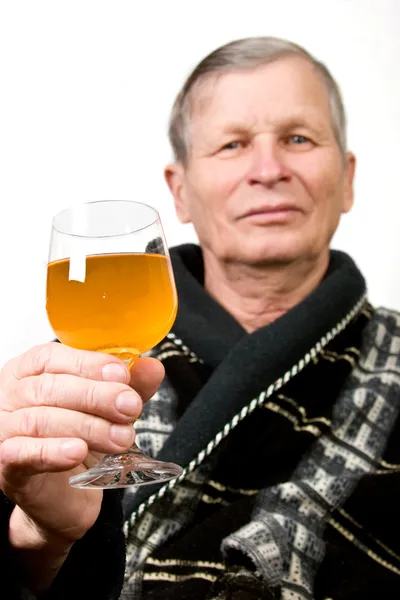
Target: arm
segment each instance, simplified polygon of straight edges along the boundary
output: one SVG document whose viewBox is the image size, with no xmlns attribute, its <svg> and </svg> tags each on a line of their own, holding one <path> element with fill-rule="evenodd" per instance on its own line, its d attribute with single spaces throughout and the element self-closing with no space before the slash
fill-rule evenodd
<svg viewBox="0 0 400 600">
<path fill-rule="evenodd" d="M 88 600 L 92 598 L 98 600 L 118 600 L 122 588 L 125 563 L 125 544 L 122 528 L 121 492 L 112 490 L 105 492 L 99 517 L 91 529 L 79 540 L 71 546 L 64 559 L 49 583 L 49 588 L 41 593 L 40 589 L 46 579 L 49 565 L 56 566 L 56 555 L 52 553 L 52 549 L 49 545 L 42 551 L 33 551 L 31 556 L 26 550 L 16 551 L 8 538 L 9 521 L 15 505 L 0 492 L 0 556 L 2 557 L 1 596 L 10 600 L 71 600 Z M 49 558 L 48 562 L 42 562 L 43 555 Z M 32 576 L 36 566 L 37 574 Z M 39 587 L 35 590 L 35 583 Z"/>
<path fill-rule="evenodd" d="M 7 364 L 0 373 L 0 489 L 3 493 L 0 498 L 0 544 L 9 588 L 14 590 L 7 598 L 32 598 L 21 593 L 24 587 L 29 588 L 37 597 L 60 598 L 95 598 L 99 600 L 117 598 L 121 587 L 124 562 L 121 510 L 119 494 L 109 491 L 72 488 L 68 478 L 97 462 L 100 454 L 118 452 L 130 447 L 135 432 L 130 423 L 140 415 L 143 400 L 153 396 L 164 374 L 161 364 L 153 359 L 139 359 L 131 374 L 118 359 L 99 353 L 79 351 L 55 343 L 31 351 Z M 120 410 L 116 398 L 127 393 L 128 399 Z M 125 432 L 123 441 L 115 437 L 116 430 Z M 79 574 L 85 583 L 77 585 L 75 577 Z M 91 595 L 97 585 L 99 594 Z M 115 370 L 115 361 L 123 369 Z M 109 580 L 107 574 L 109 566 L 112 573 Z M 86 595 L 79 595 L 81 586 Z"/>
</svg>

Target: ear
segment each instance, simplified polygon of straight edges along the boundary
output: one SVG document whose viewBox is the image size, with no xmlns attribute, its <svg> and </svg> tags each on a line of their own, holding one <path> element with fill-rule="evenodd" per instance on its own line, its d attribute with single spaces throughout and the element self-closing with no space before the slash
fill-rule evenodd
<svg viewBox="0 0 400 600">
<path fill-rule="evenodd" d="M 166 166 L 164 170 L 164 177 L 174 199 L 175 208 L 178 219 L 182 223 L 187 223 L 191 222 L 186 191 L 186 180 L 185 169 L 181 163 L 173 163 Z"/>
<path fill-rule="evenodd" d="M 346 155 L 346 161 L 344 179 L 344 198 L 342 212 L 346 213 L 350 211 L 353 205 L 354 201 L 354 181 L 356 166 L 356 158 L 354 154 L 349 151 Z"/>
</svg>

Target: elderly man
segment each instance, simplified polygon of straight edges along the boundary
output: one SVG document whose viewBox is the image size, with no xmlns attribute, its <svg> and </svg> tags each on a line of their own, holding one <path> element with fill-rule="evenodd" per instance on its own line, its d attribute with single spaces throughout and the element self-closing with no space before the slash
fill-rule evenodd
<svg viewBox="0 0 400 600">
<path fill-rule="evenodd" d="M 323 599 L 400 598 L 400 544 L 397 532 L 400 481 L 399 477 L 400 319 L 398 313 L 369 306 L 363 277 L 350 257 L 329 247 L 341 216 L 352 208 L 355 159 L 346 148 L 345 115 L 338 87 L 327 69 L 299 46 L 270 37 L 234 41 L 207 56 L 190 75 L 174 103 L 169 130 L 176 161 L 164 172 L 180 221 L 193 223 L 201 245 L 184 245 L 170 250 L 181 304 L 173 330 L 149 358 L 139 359 L 131 373 L 115 358 L 51 344 L 30 350 L 3 367 L 0 383 L 1 435 L 2 547 L 4 597 L 123 599 Z M 70 475 L 85 470 L 94 460 L 93 454 L 128 449 L 134 435 L 129 424 L 141 413 L 142 403 L 155 394 L 137 425 L 138 442 L 148 453 L 183 465 L 183 477 L 162 486 L 130 489 L 124 494 L 122 518 L 119 492 L 72 489 L 67 482 Z M 110 401 L 133 387 L 124 406 Z"/>
</svg>

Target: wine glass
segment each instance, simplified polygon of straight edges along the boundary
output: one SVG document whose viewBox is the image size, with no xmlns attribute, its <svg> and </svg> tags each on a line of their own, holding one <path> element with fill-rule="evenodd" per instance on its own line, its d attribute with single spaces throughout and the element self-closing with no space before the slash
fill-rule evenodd
<svg viewBox="0 0 400 600">
<path fill-rule="evenodd" d="M 75 348 L 104 352 L 119 357 L 130 367 L 140 355 L 148 351 L 163 339 L 173 324 L 177 310 L 177 296 L 170 259 L 159 215 L 155 209 L 143 203 L 121 200 L 106 200 L 83 204 L 63 211 L 53 218 L 47 277 L 47 297 L 46 308 L 49 321 L 57 337 L 62 343 Z M 148 458 L 135 443 L 128 452 L 106 456 L 89 470 L 69 478 L 72 487 L 97 488 L 116 488 L 160 482 L 179 476 L 183 472 L 180 466 Z"/>
</svg>

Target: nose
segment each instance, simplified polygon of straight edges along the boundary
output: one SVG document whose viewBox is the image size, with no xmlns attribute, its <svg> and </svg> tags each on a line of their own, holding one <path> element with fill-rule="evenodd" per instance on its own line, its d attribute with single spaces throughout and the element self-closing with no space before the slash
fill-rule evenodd
<svg viewBox="0 0 400 600">
<path fill-rule="evenodd" d="M 276 140 L 269 137 L 266 139 L 258 140 L 254 144 L 252 149 L 250 165 L 247 175 L 249 185 L 260 184 L 267 187 L 272 187 L 277 183 L 283 181 L 290 181 L 291 175 L 289 169 L 285 166 L 283 150 L 279 146 Z"/>
</svg>

